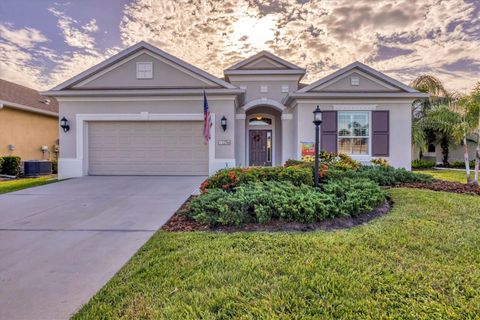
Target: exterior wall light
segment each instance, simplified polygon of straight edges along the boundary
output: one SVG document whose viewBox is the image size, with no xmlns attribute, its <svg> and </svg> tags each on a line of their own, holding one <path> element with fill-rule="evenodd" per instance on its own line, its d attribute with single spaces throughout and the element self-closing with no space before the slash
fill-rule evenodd
<svg viewBox="0 0 480 320">
<path fill-rule="evenodd" d="M 319 182 L 319 126 L 321 125 L 322 121 L 322 112 L 319 107 L 318 104 L 316 108 L 313 112 L 314 116 L 313 124 L 314 122 L 315 128 L 315 156 L 314 177 L 314 184 L 315 188 L 318 188 Z"/>
<path fill-rule="evenodd" d="M 221 119 L 221 126 L 223 129 L 223 131 L 226 131 L 227 127 L 227 120 L 225 116 L 224 115 Z"/>
<path fill-rule="evenodd" d="M 68 132 L 70 129 L 69 123 L 67 119 L 65 117 L 61 117 L 63 118 L 60 121 L 60 125 L 64 132 Z"/>
</svg>

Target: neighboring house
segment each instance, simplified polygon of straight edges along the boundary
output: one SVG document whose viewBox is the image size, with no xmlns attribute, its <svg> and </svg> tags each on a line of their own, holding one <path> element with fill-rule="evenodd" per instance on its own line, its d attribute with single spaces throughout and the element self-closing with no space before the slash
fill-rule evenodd
<svg viewBox="0 0 480 320">
<path fill-rule="evenodd" d="M 58 106 L 57 101 L 53 98 L 40 95 L 38 91 L 4 80 L 0 79 L 0 156 L 7 156 L 9 155 L 20 156 L 22 160 L 55 159 L 57 150 L 59 126 L 58 125 Z"/>
<path fill-rule="evenodd" d="M 318 104 L 324 112 L 321 132 L 322 150 L 349 153 L 355 158 L 366 162 L 375 157 L 387 158 L 393 166 L 410 169 L 411 157 L 411 103 L 425 95 L 361 63 L 356 62 L 309 85 L 299 84 L 306 71 L 268 52 L 261 52 L 225 70 L 225 80 L 213 76 L 145 42 L 140 42 L 43 94 L 58 98 L 61 116 L 69 120 L 70 132 L 61 132 L 59 173 L 62 178 L 89 175 L 207 175 L 226 167 L 257 165 L 281 165 L 288 159 L 300 159 L 314 140 L 313 111 Z M 205 88 L 213 123 L 210 142 L 205 145 L 203 135 L 203 92 Z M 221 125 L 222 118 L 226 119 L 226 130 Z"/>
<path fill-rule="evenodd" d="M 443 163 L 443 156 L 442 149 L 440 144 L 429 144 L 426 151 L 422 153 L 422 159 L 430 160 L 435 162 L 439 164 Z M 458 162 L 464 162 L 464 151 L 463 144 L 449 144 L 449 152 L 448 159 L 449 163 Z M 467 140 L 469 159 L 470 161 L 475 160 L 476 147 L 477 147 L 476 137 L 472 135 Z M 418 148 L 414 147 L 413 150 L 413 159 L 420 159 L 420 152 Z"/>
</svg>

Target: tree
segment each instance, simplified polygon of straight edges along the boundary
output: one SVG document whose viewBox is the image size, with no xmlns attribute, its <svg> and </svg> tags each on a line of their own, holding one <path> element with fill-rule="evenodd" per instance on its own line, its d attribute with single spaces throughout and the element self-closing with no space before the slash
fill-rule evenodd
<svg viewBox="0 0 480 320">
<path fill-rule="evenodd" d="M 413 102 L 412 107 L 413 107 L 412 112 L 413 121 L 412 128 L 412 141 L 416 147 L 420 149 L 420 158 L 430 142 L 431 143 L 440 144 L 442 151 L 444 165 L 448 165 L 449 150 L 449 146 L 452 142 L 451 137 L 444 131 L 439 131 L 432 127 L 425 127 L 425 123 L 421 124 L 417 122 L 425 117 L 429 111 L 436 107 L 444 105 L 451 106 L 452 102 L 456 100 L 457 96 L 455 93 L 451 93 L 446 90 L 442 82 L 436 77 L 429 75 L 420 75 L 409 85 L 417 90 L 429 94 L 429 99 L 419 99 Z"/>
<path fill-rule="evenodd" d="M 475 155 L 475 159 L 474 176 L 472 183 L 479 186 L 480 153 L 480 82 L 477 83 L 469 95 L 465 97 L 462 102 L 464 106 L 465 112 L 465 120 L 469 125 L 470 133 L 476 136 L 476 141 L 477 143 Z"/>
</svg>

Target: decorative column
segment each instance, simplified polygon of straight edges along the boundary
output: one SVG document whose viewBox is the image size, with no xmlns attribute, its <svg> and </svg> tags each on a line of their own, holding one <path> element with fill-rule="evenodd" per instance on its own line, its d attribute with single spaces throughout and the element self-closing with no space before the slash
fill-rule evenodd
<svg viewBox="0 0 480 320">
<path fill-rule="evenodd" d="M 293 115 L 289 113 L 282 113 L 281 118 L 281 140 L 282 138 L 281 145 L 281 166 L 289 159 L 295 159 L 294 150 L 295 150 L 294 131 Z"/>
<path fill-rule="evenodd" d="M 235 153 L 236 165 L 240 167 L 245 167 L 249 165 L 246 162 L 246 113 L 236 113 L 235 116 Z"/>
</svg>

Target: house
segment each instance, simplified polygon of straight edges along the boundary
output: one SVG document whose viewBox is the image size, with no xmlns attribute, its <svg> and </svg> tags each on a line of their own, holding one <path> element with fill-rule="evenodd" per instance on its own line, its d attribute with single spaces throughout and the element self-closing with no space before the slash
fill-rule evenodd
<svg viewBox="0 0 480 320">
<path fill-rule="evenodd" d="M 281 165 L 288 159 L 298 159 L 308 154 L 315 135 L 312 112 L 318 104 L 323 111 L 323 122 L 321 126 L 321 148 L 328 151 L 349 153 L 358 160 L 367 162 L 374 157 L 386 158 L 394 166 L 410 169 L 411 157 L 411 102 L 425 95 L 359 62 L 351 64 L 326 77 L 307 85 L 300 83 L 306 70 L 267 52 L 261 52 L 226 69 L 224 79 L 218 78 L 175 57 L 145 42 L 140 42 L 43 94 L 56 97 L 59 102 L 61 116 L 68 120 L 70 131 L 60 133 L 60 149 L 59 172 L 61 178 L 89 175 L 208 175 L 224 167 L 266 165 Z M 203 134 L 203 89 L 207 96 L 213 124 L 210 141 L 205 145 Z"/>
<path fill-rule="evenodd" d="M 58 142 L 58 105 L 56 99 L 43 96 L 37 91 L 5 80 L 0 79 L 0 156 L 20 156 L 22 160 L 31 160 L 52 159 L 56 158 L 56 154 Z"/>
<path fill-rule="evenodd" d="M 440 143 L 429 143 L 426 151 L 421 153 L 418 147 L 413 146 L 413 159 L 421 159 L 433 161 L 437 164 L 442 164 L 444 159 L 443 149 Z M 464 150 L 463 143 L 459 144 L 450 142 L 448 146 L 448 162 L 451 164 L 457 162 L 464 162 Z M 472 135 L 467 138 L 467 147 L 469 155 L 469 161 L 475 161 L 475 156 L 477 144 L 477 137 L 474 135 Z"/>
</svg>

